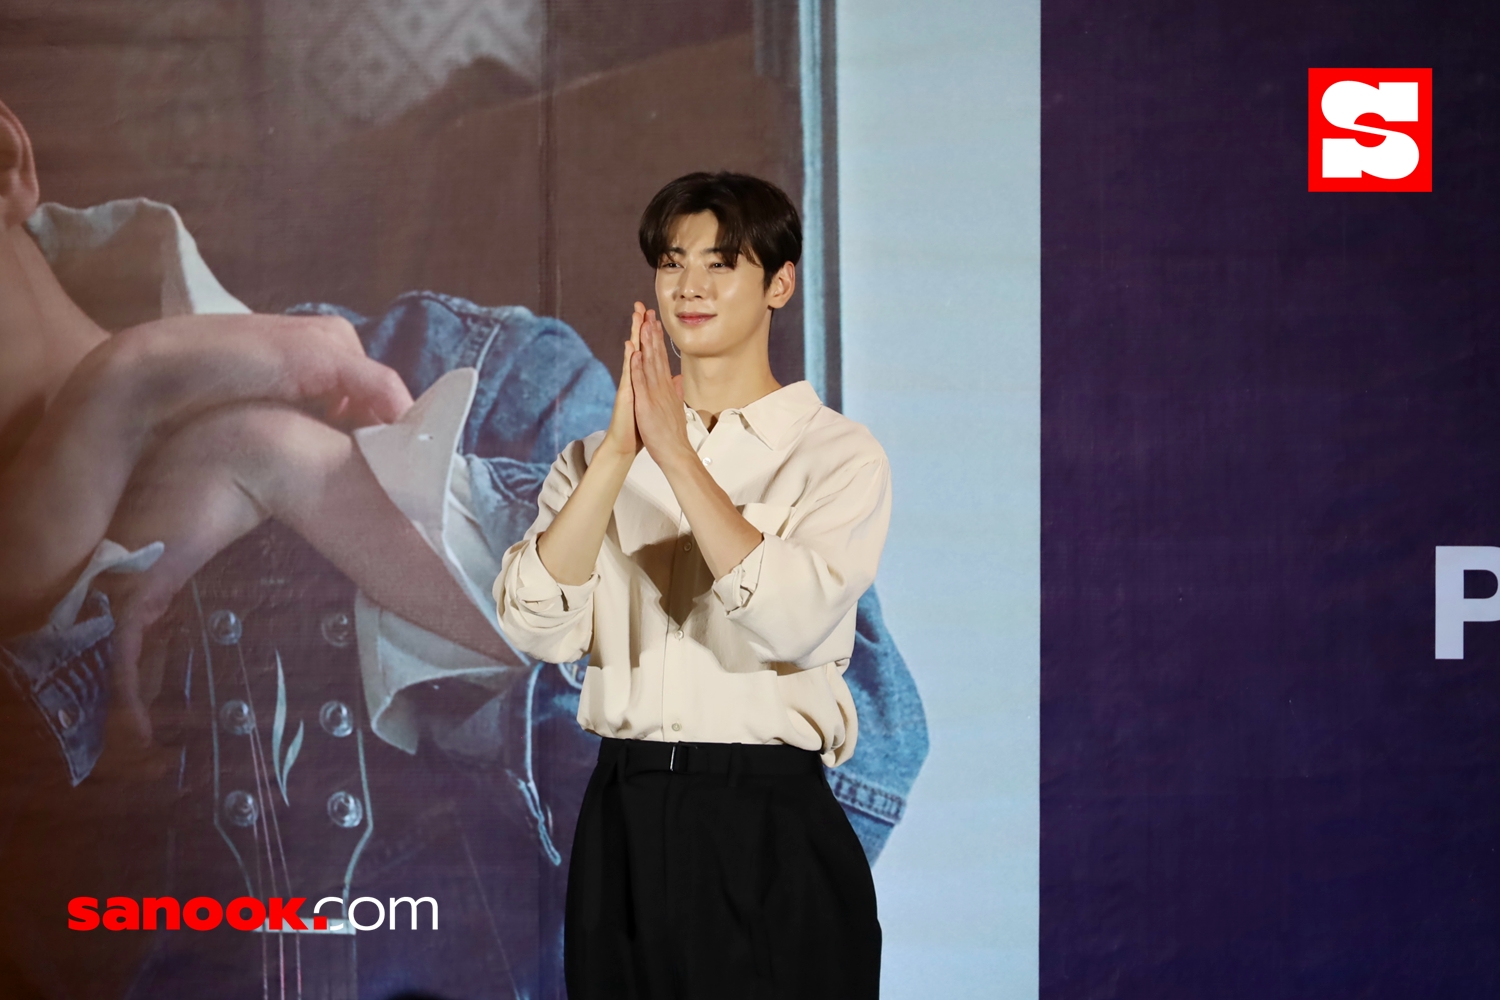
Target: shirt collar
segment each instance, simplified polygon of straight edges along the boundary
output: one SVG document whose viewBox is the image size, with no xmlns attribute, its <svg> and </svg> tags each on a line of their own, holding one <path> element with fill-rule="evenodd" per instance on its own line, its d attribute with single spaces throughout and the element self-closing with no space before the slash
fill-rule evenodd
<svg viewBox="0 0 1500 1000">
<path fill-rule="evenodd" d="M 41 205 L 25 224 L 68 295 L 101 326 L 113 330 L 167 316 L 210 313 L 247 313 L 251 310 L 225 290 L 207 266 L 177 212 L 167 205 L 144 198 L 113 201 L 81 210 L 50 203 Z"/>
<path fill-rule="evenodd" d="M 748 430 L 770 449 L 775 450 L 784 445 L 787 434 L 806 418 L 822 406 L 821 400 L 809 382 L 804 380 L 780 388 L 742 407 L 726 409 L 719 414 L 720 421 L 731 415 L 737 415 Z"/>
</svg>

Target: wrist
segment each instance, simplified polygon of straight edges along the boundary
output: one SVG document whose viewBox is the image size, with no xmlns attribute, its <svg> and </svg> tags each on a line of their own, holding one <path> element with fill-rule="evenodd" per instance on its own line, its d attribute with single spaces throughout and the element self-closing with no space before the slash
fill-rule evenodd
<svg viewBox="0 0 1500 1000">
<path fill-rule="evenodd" d="M 702 468 L 702 462 L 689 443 L 685 439 L 670 444 L 653 451 L 652 456 L 664 473 L 670 478 L 676 475 L 684 474 Z"/>
<path fill-rule="evenodd" d="M 289 407 L 262 404 L 244 408 L 249 418 L 236 430 L 242 435 L 244 461 L 237 465 L 237 479 L 241 487 L 265 514 L 295 523 L 310 501 L 315 503 L 324 492 L 325 486 L 352 457 L 358 448 L 349 435 Z"/>
<path fill-rule="evenodd" d="M 623 482 L 634 462 L 637 452 L 620 448 L 612 444 L 607 437 L 590 459 L 585 472 L 586 477 L 590 472 L 609 480 Z"/>
<path fill-rule="evenodd" d="M 81 387 L 91 402 L 117 415 L 128 430 L 145 437 L 158 433 L 183 409 L 183 400 L 194 395 L 193 380 L 176 371 L 164 333 L 148 325 L 121 331 L 85 359 L 76 372 L 81 378 Z"/>
<path fill-rule="evenodd" d="M 639 449 L 634 439 L 626 440 L 611 427 L 596 450 L 593 461 L 605 460 L 615 462 L 632 463 Z"/>
</svg>

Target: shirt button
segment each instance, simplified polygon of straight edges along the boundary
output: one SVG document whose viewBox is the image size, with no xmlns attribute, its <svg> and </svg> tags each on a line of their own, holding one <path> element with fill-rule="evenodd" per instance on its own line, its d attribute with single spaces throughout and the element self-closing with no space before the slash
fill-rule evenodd
<svg viewBox="0 0 1500 1000">
<path fill-rule="evenodd" d="M 714 460 L 710 457 L 704 457 L 703 461 L 705 465 L 711 465 Z"/>
<path fill-rule="evenodd" d="M 678 629 L 675 633 L 675 637 L 680 640 L 684 637 L 684 632 L 682 629 Z"/>
<path fill-rule="evenodd" d="M 691 541 L 685 541 L 683 548 L 685 552 L 690 552 L 692 549 L 692 545 Z"/>
<path fill-rule="evenodd" d="M 673 731 L 681 731 L 681 723 L 673 723 L 671 727 Z"/>
</svg>

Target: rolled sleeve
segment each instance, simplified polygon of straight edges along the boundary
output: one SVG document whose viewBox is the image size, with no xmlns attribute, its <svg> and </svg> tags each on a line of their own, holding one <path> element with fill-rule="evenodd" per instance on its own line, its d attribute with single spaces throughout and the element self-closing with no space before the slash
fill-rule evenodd
<svg viewBox="0 0 1500 1000">
<path fill-rule="evenodd" d="M 874 580 L 890 517 L 890 466 L 882 459 L 862 465 L 827 492 L 792 510 L 779 532 L 763 527 L 763 541 L 743 561 L 713 583 L 713 593 L 726 610 L 728 619 L 749 633 L 751 647 L 766 660 L 810 667 L 848 658 L 857 601 Z"/>
<path fill-rule="evenodd" d="M 71 590 L 54 608 L 42 629 L 0 641 L 0 670 L 27 708 L 44 740 L 54 744 L 67 766 L 71 783 L 76 786 L 90 774 L 102 750 L 105 715 L 108 703 L 114 622 L 106 595 L 92 585 L 101 574 L 141 572 L 153 565 L 165 549 L 159 541 L 132 552 L 108 539 L 101 541 Z"/>
<path fill-rule="evenodd" d="M 762 543 L 758 545 L 737 565 L 713 584 L 713 592 L 727 612 L 733 613 L 746 604 L 758 587 L 766 546 L 764 537 Z"/>
<path fill-rule="evenodd" d="M 551 662 L 570 662 L 581 658 L 588 650 L 593 634 L 593 594 L 601 579 L 597 571 L 581 584 L 563 584 L 555 579 L 540 558 L 537 542 L 576 488 L 586 467 L 584 441 L 574 442 L 558 456 L 538 496 L 538 515 L 525 537 L 506 552 L 492 590 L 500 627 L 514 644 L 534 657 Z"/>
<path fill-rule="evenodd" d="M 540 558 L 536 538 L 524 544 L 518 559 L 516 597 L 530 611 L 550 617 L 571 617 L 585 607 L 599 581 L 599 573 L 593 573 L 583 584 L 571 585 L 562 583 L 554 579 Z"/>
<path fill-rule="evenodd" d="M 473 369 L 456 369 L 436 381 L 397 423 L 358 430 L 354 436 L 362 454 L 385 493 L 410 520 L 473 604 L 491 621 L 490 604 L 486 588 L 500 566 L 486 536 L 474 494 L 471 464 L 455 450 L 473 399 L 476 377 Z M 496 661 L 425 630 L 359 595 L 355 607 L 361 672 L 373 731 L 383 740 L 409 752 L 416 752 L 421 730 L 419 712 L 404 694 L 416 685 L 455 678 L 496 690 L 529 663 L 519 652 L 506 661 Z"/>
</svg>

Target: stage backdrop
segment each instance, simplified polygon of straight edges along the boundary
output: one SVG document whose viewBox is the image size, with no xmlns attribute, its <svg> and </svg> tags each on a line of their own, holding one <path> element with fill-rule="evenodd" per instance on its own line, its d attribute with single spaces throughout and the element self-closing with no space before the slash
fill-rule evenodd
<svg viewBox="0 0 1500 1000">
<path fill-rule="evenodd" d="M 1048 998 L 1493 997 L 1500 988 L 1500 798 L 1500 625 L 1468 624 L 1462 659 L 1435 658 L 1434 571 L 1438 547 L 1500 545 L 1497 298 L 1500 20 L 1492 3 L 1173 3 L 1049 0 L 1043 4 L 1043 502 L 1041 995 Z M 1431 69 L 1431 193 L 1309 192 L 1309 68 Z M 1470 601 L 1495 592 L 1492 571 L 1469 573 Z M 1379 135 L 1337 132 L 1373 148 Z"/>
</svg>

